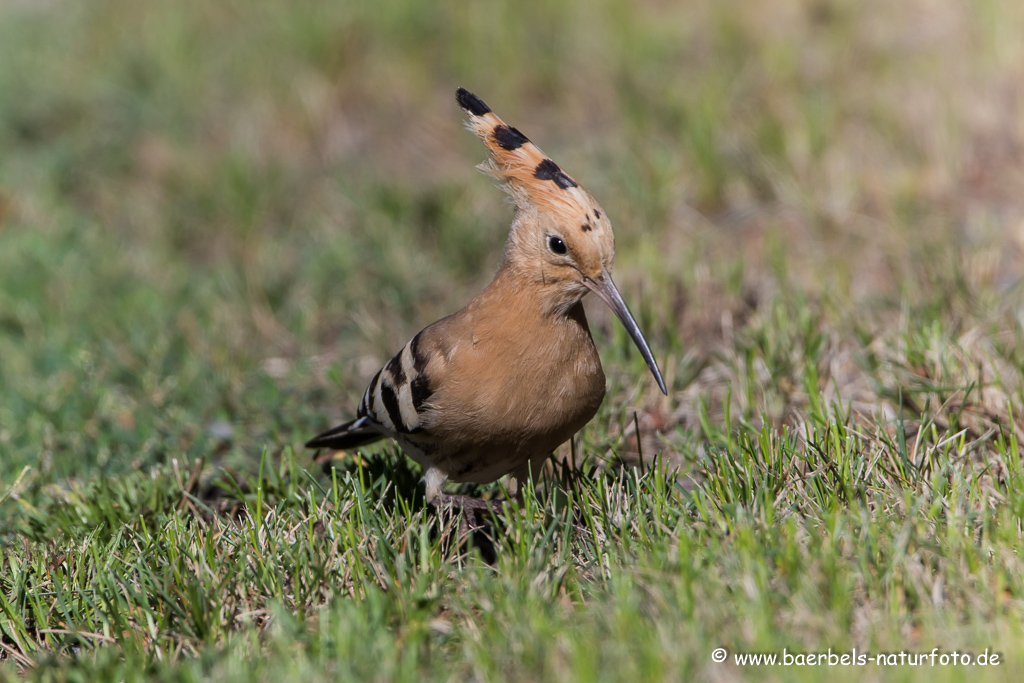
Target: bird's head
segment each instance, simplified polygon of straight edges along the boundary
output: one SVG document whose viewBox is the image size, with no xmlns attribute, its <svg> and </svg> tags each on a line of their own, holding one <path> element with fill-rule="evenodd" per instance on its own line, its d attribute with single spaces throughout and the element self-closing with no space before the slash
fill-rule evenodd
<svg viewBox="0 0 1024 683">
<path fill-rule="evenodd" d="M 481 99 L 460 87 L 456 99 L 469 116 L 468 127 L 480 137 L 490 152 L 490 158 L 478 168 L 501 181 L 515 204 L 516 212 L 505 249 L 505 266 L 516 270 L 520 278 L 537 288 L 546 308 L 552 312 L 566 312 L 583 298 L 588 291 L 593 291 L 613 310 L 637 345 L 663 392 L 667 393 L 661 374 L 645 339 L 611 278 L 614 255 L 614 238 L 610 221 L 594 198 L 516 128 L 506 125 Z"/>
</svg>

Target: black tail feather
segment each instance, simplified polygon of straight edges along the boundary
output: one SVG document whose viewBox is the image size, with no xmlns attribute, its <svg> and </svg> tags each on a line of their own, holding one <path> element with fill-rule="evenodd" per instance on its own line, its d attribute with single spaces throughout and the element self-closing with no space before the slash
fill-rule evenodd
<svg viewBox="0 0 1024 683">
<path fill-rule="evenodd" d="M 337 426 L 316 436 L 304 445 L 308 448 L 327 448 L 337 450 L 347 450 L 378 441 L 385 437 L 367 424 L 365 418 L 358 418 Z M 357 426 L 357 422 L 362 424 Z"/>
</svg>

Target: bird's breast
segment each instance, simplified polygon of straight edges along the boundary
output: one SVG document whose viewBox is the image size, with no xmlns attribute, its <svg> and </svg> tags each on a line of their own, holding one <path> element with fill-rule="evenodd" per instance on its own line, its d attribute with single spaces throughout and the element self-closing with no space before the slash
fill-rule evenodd
<svg viewBox="0 0 1024 683">
<path fill-rule="evenodd" d="M 432 431 L 449 443 L 474 442 L 481 448 L 501 449 L 516 459 L 532 459 L 549 453 L 586 424 L 597 411 L 605 394 L 605 377 L 582 308 L 578 307 L 569 316 L 507 325 L 499 329 L 477 328 L 472 336 L 477 343 L 460 345 L 450 358 L 446 382 L 431 399 L 435 412 L 431 417 Z"/>
</svg>

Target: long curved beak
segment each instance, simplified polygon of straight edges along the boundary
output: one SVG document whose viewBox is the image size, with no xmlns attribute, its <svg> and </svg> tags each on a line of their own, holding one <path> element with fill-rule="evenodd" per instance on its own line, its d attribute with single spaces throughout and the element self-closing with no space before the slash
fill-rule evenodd
<svg viewBox="0 0 1024 683">
<path fill-rule="evenodd" d="M 600 297 L 611 309 L 617 316 L 640 351 L 644 359 L 655 378 L 662 393 L 668 396 L 667 389 L 657 364 L 645 338 L 634 318 L 613 282 L 609 273 L 605 272 L 596 280 L 585 277 L 582 280 L 583 284 Z"/>
</svg>

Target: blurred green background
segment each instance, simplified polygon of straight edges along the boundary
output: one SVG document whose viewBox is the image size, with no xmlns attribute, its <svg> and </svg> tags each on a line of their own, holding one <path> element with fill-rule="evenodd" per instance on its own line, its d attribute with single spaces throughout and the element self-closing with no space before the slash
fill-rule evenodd
<svg viewBox="0 0 1024 683">
<path fill-rule="evenodd" d="M 900 329 L 901 316 L 954 305 L 976 314 L 1017 301 L 1024 223 L 1021 93 L 1024 73 L 1024 10 L 1016 0 L 863 2 L 849 0 L 514 2 L 136 2 L 101 0 L 86 3 L 8 2 L 0 9 L 0 475 L 7 479 L 27 465 L 59 478 L 210 454 L 231 430 L 230 458 L 250 463 L 265 445 L 277 453 L 350 411 L 375 368 L 422 326 L 458 308 L 487 282 L 497 266 L 511 211 L 491 182 L 472 170 L 485 154 L 463 127 L 453 90 L 464 85 L 535 140 L 603 203 L 617 228 L 617 275 L 673 382 L 673 400 L 645 399 L 645 412 L 663 433 L 691 418 L 696 399 L 720 396 L 732 380 L 747 387 L 730 398 L 747 416 L 786 422 L 794 388 L 813 385 L 876 412 L 891 382 L 843 358 Z M 639 386 L 643 367 L 603 308 L 590 306 L 609 369 L 623 386 Z M 832 346 L 811 380 L 792 367 L 807 343 Z"/>
<path fill-rule="evenodd" d="M 115 645 L 95 665 L 162 661 L 231 641 L 241 663 L 275 622 L 274 647 L 322 656 L 304 612 L 331 605 L 342 643 L 354 624 L 383 651 L 402 650 L 410 678 L 425 666 L 487 677 L 518 663 L 522 680 L 572 671 L 614 677 L 642 659 L 664 678 L 707 669 L 707 645 L 757 647 L 950 642 L 1019 643 L 1021 606 L 1019 415 L 1024 402 L 1024 259 L 1024 4 L 1017 0 L 588 0 L 454 1 L 179 0 L 175 2 L 9 0 L 0 4 L 0 557 L 5 653 L 24 668 L 53 648 L 55 629 L 95 623 Z M 659 452 L 685 475 L 678 489 L 607 469 L 586 496 L 633 488 L 616 503 L 607 582 L 604 532 L 534 530 L 509 537 L 504 573 L 459 573 L 427 534 L 429 519 L 377 508 L 369 518 L 351 480 L 325 500 L 301 442 L 352 412 L 371 374 L 421 327 L 460 308 L 496 270 L 512 212 L 498 188 L 472 168 L 485 157 L 453 98 L 458 85 L 471 90 L 538 144 L 599 200 L 616 226 L 616 279 L 662 364 L 671 395 L 662 398 L 625 333 L 600 303 L 587 305 L 610 382 L 604 407 L 577 442 L 585 457 L 632 462 Z M 206 493 L 188 473 L 205 481 L 236 476 L 235 510 L 267 489 L 270 532 L 195 511 Z M 396 577 L 409 570 L 408 596 L 370 561 L 358 581 L 348 572 L 370 547 Z M 57 613 L 49 591 L 63 583 L 81 588 L 74 615 Z M 312 589 L 296 598 L 282 579 L 289 556 Z M 358 672 L 374 671 L 383 658 L 353 639 Z M 416 480 L 393 446 L 385 448 L 398 480 Z M 90 603 L 85 595 L 103 582 L 122 604 Z M 604 649 L 639 629 L 641 650 Z M 480 609 L 496 594 L 508 596 L 493 618 Z M 570 634 L 557 653 L 543 634 Z M 651 509 L 677 526 L 647 524 Z M 491 645 L 519 627 L 508 650 Z M 123 592 L 128 566 L 138 594 Z M 253 483 L 264 453 L 269 475 Z"/>
</svg>

